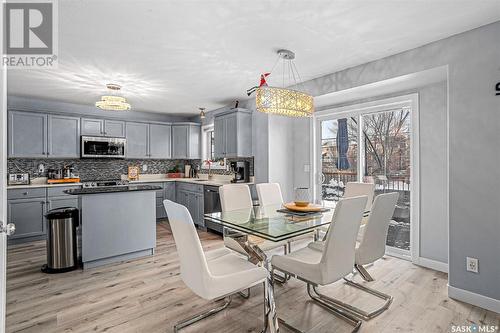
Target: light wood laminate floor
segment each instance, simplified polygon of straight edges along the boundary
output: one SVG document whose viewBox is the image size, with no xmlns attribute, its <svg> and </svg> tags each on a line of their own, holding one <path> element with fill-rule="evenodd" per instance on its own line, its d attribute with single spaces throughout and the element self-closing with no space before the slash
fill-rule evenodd
<svg viewBox="0 0 500 333">
<path fill-rule="evenodd" d="M 182 282 L 179 275 L 179 263 L 173 238 L 166 224 L 160 224 L 157 229 L 157 247 L 155 256 L 86 271 L 81 270 L 55 275 L 48 275 L 40 272 L 40 268 L 45 262 L 45 242 L 38 242 L 10 247 L 8 253 L 7 299 L 7 332 L 171 332 L 174 323 L 203 309 L 207 309 L 211 304 L 192 293 Z M 451 332 L 451 325 L 464 325 L 477 324 L 500 325 L 500 315 L 447 298 L 447 275 L 420 267 L 403 260 L 387 257 L 370 267 L 369 271 L 376 279 L 371 286 L 394 296 L 394 301 L 389 310 L 376 318 L 362 324 L 360 332 Z M 304 331 L 317 332 L 350 332 L 349 326 L 309 300 L 304 283 L 293 279 L 284 286 L 276 286 L 277 305 L 280 317 Z M 259 332 L 261 328 L 263 305 L 262 287 L 254 287 L 252 291 L 252 297 L 246 301 L 236 296 L 229 308 L 215 316 L 187 328 L 182 332 Z M 379 300 L 341 283 L 321 289 L 332 295 L 368 309 L 379 304 Z M 224 246 L 219 236 L 204 232 L 199 232 L 205 250 Z"/>
</svg>

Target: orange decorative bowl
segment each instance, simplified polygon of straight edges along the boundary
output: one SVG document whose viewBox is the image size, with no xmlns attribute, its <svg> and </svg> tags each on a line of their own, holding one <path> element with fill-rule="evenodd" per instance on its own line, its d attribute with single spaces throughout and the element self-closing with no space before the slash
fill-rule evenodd
<svg viewBox="0 0 500 333">
<path fill-rule="evenodd" d="M 296 201 L 294 202 L 296 206 L 301 207 L 306 207 L 310 204 L 309 203 L 308 201 Z"/>
</svg>

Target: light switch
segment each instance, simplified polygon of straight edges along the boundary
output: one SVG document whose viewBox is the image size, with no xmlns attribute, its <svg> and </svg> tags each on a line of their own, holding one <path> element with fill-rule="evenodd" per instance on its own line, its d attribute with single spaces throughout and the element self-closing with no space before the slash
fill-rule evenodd
<svg viewBox="0 0 500 333">
<path fill-rule="evenodd" d="M 147 164 L 143 164 L 142 167 L 142 171 L 145 172 L 149 169 L 148 168 Z"/>
<path fill-rule="evenodd" d="M 308 164 L 304 164 L 304 172 L 310 172 L 310 165 Z"/>
</svg>

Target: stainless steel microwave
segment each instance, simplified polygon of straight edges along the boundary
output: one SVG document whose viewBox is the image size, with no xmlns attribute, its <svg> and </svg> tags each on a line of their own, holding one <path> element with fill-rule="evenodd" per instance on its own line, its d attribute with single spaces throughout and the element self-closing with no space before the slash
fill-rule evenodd
<svg viewBox="0 0 500 333">
<path fill-rule="evenodd" d="M 124 138 L 103 137 L 85 136 L 81 136 L 81 158 L 125 158 L 126 152 L 126 139 Z"/>
</svg>

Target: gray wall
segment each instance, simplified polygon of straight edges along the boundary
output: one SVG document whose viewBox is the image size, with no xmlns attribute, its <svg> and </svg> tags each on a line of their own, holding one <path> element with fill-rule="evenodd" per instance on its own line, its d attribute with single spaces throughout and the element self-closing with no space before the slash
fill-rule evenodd
<svg viewBox="0 0 500 333">
<path fill-rule="evenodd" d="M 92 117 L 98 117 L 113 118 L 122 120 L 141 121 L 177 122 L 190 121 L 194 118 L 194 121 L 199 122 L 196 118 L 190 117 L 172 116 L 167 114 L 133 111 L 105 111 L 97 108 L 89 103 L 89 105 L 74 104 L 70 103 L 15 96 L 9 95 L 7 99 L 8 110 L 36 111 L 43 112 L 53 112 L 71 114 L 80 114 Z"/>
<path fill-rule="evenodd" d="M 492 24 L 399 54 L 306 82 L 304 86 L 315 95 L 319 95 L 379 81 L 448 64 L 449 142 L 449 240 L 449 282 L 451 286 L 500 300 L 500 268 L 498 257 L 500 253 L 500 209 L 498 191 L 500 184 L 499 152 L 500 140 L 500 98 L 494 95 L 494 86 L 498 78 L 498 59 L 500 59 L 500 44 L 498 38 L 500 31 L 500 21 Z M 480 274 L 466 272 L 465 261 L 467 256 L 478 258 L 480 263 Z"/>
<path fill-rule="evenodd" d="M 444 163 L 436 167 L 436 174 L 431 174 L 431 169 L 422 172 L 422 186 L 426 186 L 439 178 L 438 186 L 442 186 L 443 176 L 448 168 L 449 183 L 449 207 L 444 206 L 449 214 L 449 284 L 454 287 L 500 300 L 500 267 L 498 258 L 500 254 L 500 201 L 498 189 L 500 185 L 500 153 L 500 96 L 495 96 L 494 87 L 499 75 L 500 44 L 497 39 L 500 34 L 500 21 L 489 25 L 398 54 L 305 82 L 305 89 L 315 96 L 351 88 L 433 68 L 448 65 L 448 103 L 449 167 Z M 263 121 L 256 122 L 254 131 L 260 140 L 254 143 L 255 167 L 257 178 L 259 168 L 268 169 L 274 167 L 269 162 L 269 132 L 274 131 L 269 122 L 263 120 L 266 115 L 255 115 Z M 425 95 L 426 89 L 431 97 L 435 93 L 435 99 L 421 101 L 425 108 L 440 110 L 437 115 L 427 114 L 421 120 L 421 129 L 434 124 L 442 131 L 443 113 L 443 97 L 436 91 L 444 87 L 425 87 L 421 93 Z M 427 219 L 431 216 L 443 216 L 443 211 L 437 205 L 423 201 L 423 218 Z M 467 256 L 479 258 L 480 274 L 466 272 L 465 261 Z M 437 132 L 422 142 L 421 151 L 436 143 L 442 149 L 441 132 Z M 427 245 L 427 239 L 422 241 L 422 255 L 442 261 L 446 252 L 441 248 L 428 254 L 424 249 Z M 293 167 L 295 185 L 304 182 L 303 164 L 297 163 Z M 294 124 L 295 134 L 309 127 L 298 119 Z M 440 235 L 428 242 L 445 242 L 445 237 Z M 422 196 L 432 195 L 432 191 L 423 188 Z M 310 147 L 301 141 L 302 150 L 307 153 Z M 424 225 L 424 233 L 432 229 L 431 225 Z M 305 155 L 294 154 L 294 158 Z M 439 233 L 445 229 L 440 225 Z M 437 196 L 442 201 L 442 193 Z M 279 166 L 288 164 L 282 161 Z"/>
</svg>

